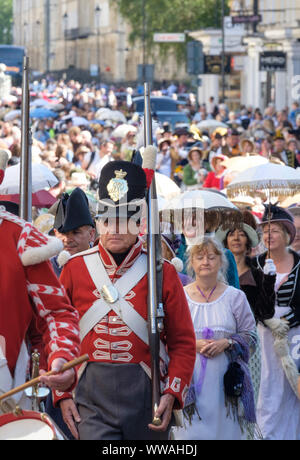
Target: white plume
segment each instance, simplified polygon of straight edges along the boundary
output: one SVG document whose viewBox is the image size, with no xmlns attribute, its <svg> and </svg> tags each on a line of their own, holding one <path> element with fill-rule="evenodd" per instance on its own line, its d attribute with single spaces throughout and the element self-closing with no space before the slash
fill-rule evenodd
<svg viewBox="0 0 300 460">
<path fill-rule="evenodd" d="M 153 170 L 155 170 L 156 165 L 157 149 L 155 146 L 151 145 L 148 145 L 144 150 L 142 155 L 143 161 L 142 167 L 145 168 Z"/>
<path fill-rule="evenodd" d="M 144 147 L 144 117 L 143 115 L 140 119 L 140 121 L 137 133 L 136 134 L 136 149 L 139 150 L 143 147 Z M 156 137 L 156 133 L 160 126 L 158 122 L 152 119 L 152 126 L 153 142 L 155 141 Z"/>
<path fill-rule="evenodd" d="M 70 259 L 71 258 L 71 254 L 68 251 L 64 250 L 62 251 L 61 251 L 57 259 L 57 261 L 58 265 L 62 268 Z"/>
<path fill-rule="evenodd" d="M 183 263 L 181 259 L 177 257 L 174 257 L 171 261 L 171 263 L 175 268 L 177 272 L 182 272 L 183 268 Z"/>
</svg>

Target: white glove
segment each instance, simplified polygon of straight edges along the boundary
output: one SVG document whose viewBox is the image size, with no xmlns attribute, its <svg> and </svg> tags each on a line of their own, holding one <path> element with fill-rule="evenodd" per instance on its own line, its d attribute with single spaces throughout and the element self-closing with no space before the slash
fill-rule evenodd
<svg viewBox="0 0 300 460">
<path fill-rule="evenodd" d="M 269 275 L 275 275 L 276 273 L 276 267 L 272 259 L 266 259 L 263 271 L 264 271 L 264 274 Z"/>
</svg>

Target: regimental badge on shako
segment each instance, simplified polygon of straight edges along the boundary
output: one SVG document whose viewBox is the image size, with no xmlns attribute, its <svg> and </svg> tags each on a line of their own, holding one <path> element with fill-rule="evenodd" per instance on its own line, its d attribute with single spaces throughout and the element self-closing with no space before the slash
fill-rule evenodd
<svg viewBox="0 0 300 460">
<path fill-rule="evenodd" d="M 116 177 L 111 179 L 108 184 L 107 186 L 107 190 L 112 200 L 116 202 L 120 200 L 123 196 L 127 194 L 128 190 L 128 184 L 126 180 L 124 178 L 127 174 L 127 172 L 126 172 L 121 169 L 122 170 L 118 170 L 114 171 Z"/>
</svg>

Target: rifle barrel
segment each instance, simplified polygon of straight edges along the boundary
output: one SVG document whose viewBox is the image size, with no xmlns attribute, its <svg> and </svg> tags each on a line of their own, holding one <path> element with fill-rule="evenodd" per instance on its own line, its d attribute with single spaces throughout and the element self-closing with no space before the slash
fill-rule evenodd
<svg viewBox="0 0 300 460">
<path fill-rule="evenodd" d="M 162 424 L 160 418 L 154 416 L 159 405 L 161 393 L 160 392 L 160 384 L 159 351 L 160 335 L 158 330 L 157 317 L 158 295 L 157 273 L 158 263 L 160 256 L 160 241 L 159 229 L 157 229 L 158 217 L 157 198 L 155 178 L 154 176 L 148 194 L 147 199 L 148 211 L 147 219 L 148 229 L 147 233 L 148 271 L 148 325 L 149 343 L 151 358 L 152 406 L 152 423 L 156 425 Z M 152 145 L 152 124 L 150 102 L 150 93 L 148 84 L 144 82 L 144 146 Z"/>
<path fill-rule="evenodd" d="M 22 99 L 21 114 L 21 151 L 20 174 L 20 217 L 27 221 L 32 221 L 32 168 L 29 126 L 29 75 L 28 77 L 29 69 L 29 60 L 27 56 L 24 56 L 23 63 Z"/>
</svg>

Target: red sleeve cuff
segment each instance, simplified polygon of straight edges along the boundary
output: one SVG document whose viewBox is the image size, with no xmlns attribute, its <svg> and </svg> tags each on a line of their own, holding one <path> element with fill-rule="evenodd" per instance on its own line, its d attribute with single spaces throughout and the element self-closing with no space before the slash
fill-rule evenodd
<svg viewBox="0 0 300 460">
<path fill-rule="evenodd" d="M 53 406 L 55 407 L 59 407 L 59 404 L 62 400 L 67 399 L 73 399 L 72 392 L 60 392 L 55 390 L 53 391 L 52 392 Z"/>
<path fill-rule="evenodd" d="M 186 396 L 188 392 L 188 385 L 183 383 L 181 379 L 177 377 L 172 378 L 168 377 L 166 381 L 165 386 L 163 393 L 164 394 L 170 394 L 174 396 L 175 397 L 174 408 L 175 410 L 181 409 L 184 407 L 184 403 Z"/>
</svg>

